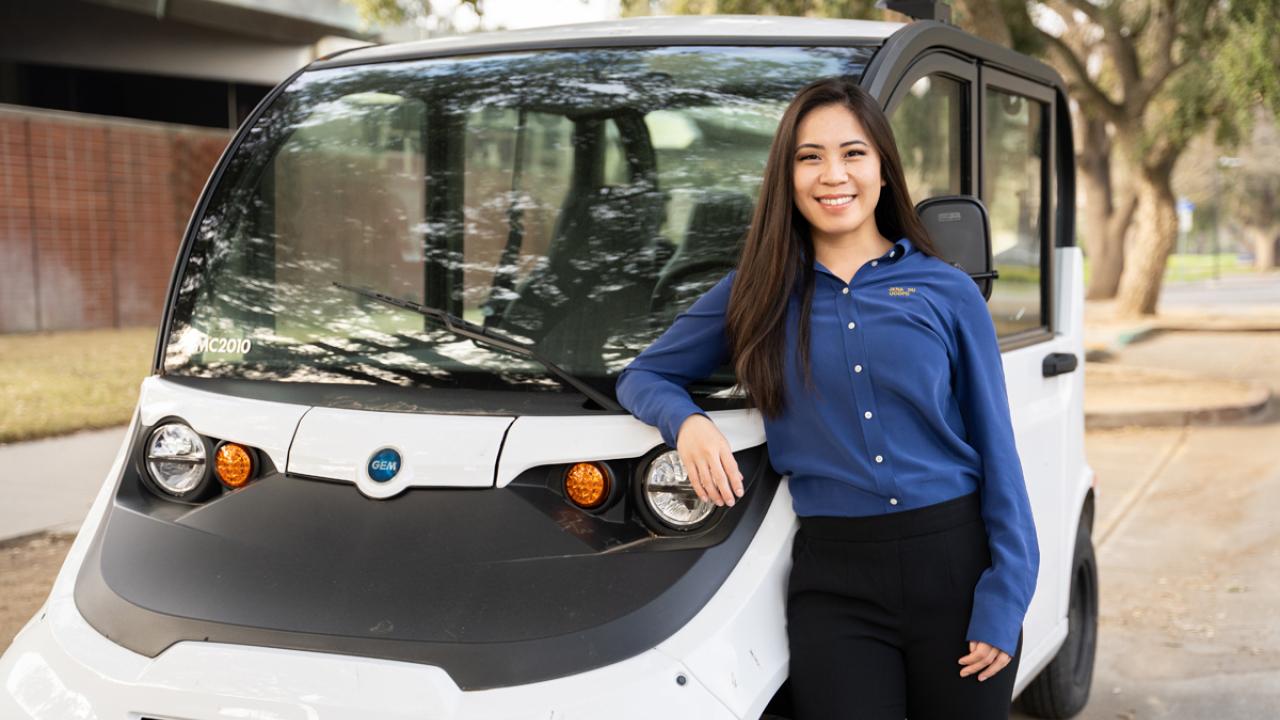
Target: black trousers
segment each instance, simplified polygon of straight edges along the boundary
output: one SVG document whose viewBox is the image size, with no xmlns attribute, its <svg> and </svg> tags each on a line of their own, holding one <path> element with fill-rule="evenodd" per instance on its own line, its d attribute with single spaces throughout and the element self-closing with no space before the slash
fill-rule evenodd
<svg viewBox="0 0 1280 720">
<path fill-rule="evenodd" d="M 959 659 L 970 653 L 966 636 L 976 582 L 991 562 L 985 525 L 976 493 L 922 508 L 868 517 L 802 516 L 792 549 L 793 565 L 788 583 L 786 615 L 790 652 L 790 680 L 794 720 L 918 720 L 1007 719 L 1022 646 L 1022 635 L 1010 663 L 995 675 L 979 683 L 978 672 L 961 678 Z"/>
</svg>

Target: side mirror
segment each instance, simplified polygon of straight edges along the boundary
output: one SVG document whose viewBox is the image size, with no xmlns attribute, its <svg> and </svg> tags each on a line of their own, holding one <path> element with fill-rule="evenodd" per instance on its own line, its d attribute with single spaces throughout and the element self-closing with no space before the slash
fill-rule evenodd
<svg viewBox="0 0 1280 720">
<path fill-rule="evenodd" d="M 965 195 L 932 197 L 918 203 L 915 208 L 942 259 L 968 273 L 978 285 L 984 299 L 989 300 L 994 280 L 998 277 L 993 260 L 989 219 L 986 208 L 977 197 Z"/>
</svg>

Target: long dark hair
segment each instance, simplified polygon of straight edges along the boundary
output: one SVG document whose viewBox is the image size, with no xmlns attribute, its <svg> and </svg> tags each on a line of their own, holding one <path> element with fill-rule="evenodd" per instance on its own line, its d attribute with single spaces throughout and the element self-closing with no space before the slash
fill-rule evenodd
<svg viewBox="0 0 1280 720">
<path fill-rule="evenodd" d="M 807 388 L 814 389 L 810 363 L 810 313 L 815 281 L 814 250 L 808 222 L 795 206 L 793 196 L 793 161 L 798 123 L 812 110 L 826 105 L 840 105 L 850 110 L 859 120 L 880 157 L 882 179 L 886 181 L 874 212 L 877 229 L 891 241 L 906 236 L 921 253 L 937 256 L 934 246 L 916 213 L 907 188 L 891 126 L 877 102 L 853 81 L 841 77 L 816 81 L 801 89 L 782 114 L 765 166 L 760 194 L 738 264 L 726 314 L 725 329 L 737 377 L 750 402 L 769 418 L 777 418 L 785 407 L 784 385 L 786 318 L 789 298 L 798 281 L 802 284 L 802 307 L 799 330 L 799 358 Z"/>
</svg>

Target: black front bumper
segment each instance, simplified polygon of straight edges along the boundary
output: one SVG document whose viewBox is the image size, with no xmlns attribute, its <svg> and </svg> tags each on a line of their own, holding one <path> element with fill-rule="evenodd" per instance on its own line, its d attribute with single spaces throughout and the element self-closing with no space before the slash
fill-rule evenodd
<svg viewBox="0 0 1280 720">
<path fill-rule="evenodd" d="M 137 463 L 128 463 L 77 579 L 74 600 L 88 622 L 115 643 L 153 658 L 178 641 L 205 641 L 329 652 L 431 664 L 443 668 L 465 691 L 514 685 L 563 677 L 620 661 L 654 647 L 687 623 L 716 592 L 750 543 L 780 482 L 762 446 L 736 454 L 748 491 L 734 508 L 722 508 L 707 529 L 682 537 L 659 537 L 647 531 L 634 512 L 620 507 L 607 520 L 573 509 L 548 488 L 557 468 L 534 468 L 503 489 L 420 488 L 386 501 L 367 499 L 352 485 L 273 474 L 198 507 L 177 506 L 154 497 L 142 484 Z M 639 471 L 639 459 L 618 461 L 628 479 Z"/>
</svg>

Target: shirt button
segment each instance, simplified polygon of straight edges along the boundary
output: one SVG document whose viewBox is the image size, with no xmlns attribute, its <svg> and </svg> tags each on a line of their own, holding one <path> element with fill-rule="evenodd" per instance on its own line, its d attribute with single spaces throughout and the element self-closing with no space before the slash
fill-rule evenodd
<svg viewBox="0 0 1280 720">
<path fill-rule="evenodd" d="M 856 373 L 861 373 L 863 368 L 860 364 L 856 364 L 854 368 Z"/>
<path fill-rule="evenodd" d="M 880 455 L 876 455 L 878 456 L 875 456 L 875 462 L 878 463 L 882 463 L 884 458 Z"/>
<path fill-rule="evenodd" d="M 850 329 L 854 329 L 856 326 L 856 322 L 849 322 L 847 326 L 849 330 Z"/>
<path fill-rule="evenodd" d="M 878 261 L 876 260 L 872 260 L 870 264 L 874 267 L 878 265 Z"/>
<path fill-rule="evenodd" d="M 849 293 L 849 289 L 848 287 L 845 287 L 842 289 L 842 293 L 847 295 Z"/>
<path fill-rule="evenodd" d="M 896 498 L 890 498 L 889 502 L 890 502 L 891 505 L 897 505 L 898 503 L 898 499 Z"/>
<path fill-rule="evenodd" d="M 872 412 L 868 411 L 864 413 L 864 417 L 867 419 L 871 419 L 873 416 Z"/>
</svg>

